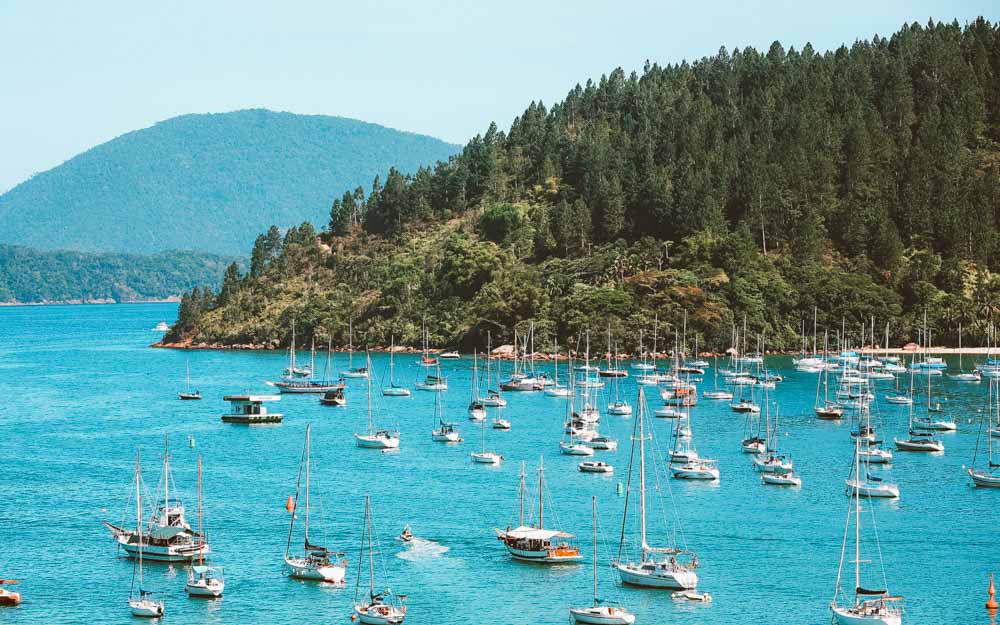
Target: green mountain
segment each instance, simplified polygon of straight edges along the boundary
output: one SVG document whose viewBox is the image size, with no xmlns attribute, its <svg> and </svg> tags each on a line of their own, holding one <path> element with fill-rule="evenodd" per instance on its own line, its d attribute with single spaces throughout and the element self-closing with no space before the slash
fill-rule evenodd
<svg viewBox="0 0 1000 625">
<path fill-rule="evenodd" d="M 40 251 L 23 247 L 0 244 L 0 303 L 78 303 L 101 301 L 132 302 L 176 297 L 199 285 L 219 286 L 224 270 L 234 259 L 214 255 L 173 251 L 161 252 L 149 255 L 131 255 L 108 253 L 85 253 L 66 251 Z"/>
<path fill-rule="evenodd" d="M 394 165 L 406 172 L 456 153 L 458 147 L 427 137 L 345 118 L 299 115 L 261 110 L 245 110 L 231 113 L 179 116 L 127 134 L 91 149 L 46 172 L 36 175 L 0 197 L 0 242 L 40 248 L 141 253 L 172 249 L 204 250 L 237 256 L 270 224 L 292 225 L 307 219 L 325 219 L 333 197 L 371 182 L 372 177 Z"/>
<path fill-rule="evenodd" d="M 834 345 L 869 343 L 873 317 L 880 337 L 888 320 L 893 340 L 914 336 L 926 310 L 936 340 L 953 340 L 961 324 L 968 344 L 985 341 L 1000 313 L 1000 30 L 981 18 L 968 25 L 937 23 L 904 25 L 897 33 L 824 53 L 772 44 L 766 53 L 748 47 L 676 65 L 647 64 L 641 75 L 617 70 L 576 88 L 551 108 L 533 102 L 505 133 L 494 125 L 468 143 L 459 157 L 409 176 L 391 169 L 363 200 L 349 194 L 334 202 L 327 231 L 318 235 L 308 223 L 281 236 L 276 229 L 257 240 L 247 275 L 229 271 L 220 292 L 187 295 L 169 339 L 230 343 L 286 341 L 292 318 L 301 333 L 343 339 L 348 319 L 354 318 L 355 344 L 417 343 L 425 317 L 435 344 L 483 347 L 489 331 L 495 344 L 509 340 L 514 325 L 534 319 L 539 348 L 554 339 L 571 347 L 611 323 L 624 348 L 634 348 L 641 328 L 649 332 L 657 316 L 669 345 L 687 310 L 688 335 L 701 334 L 700 346 L 728 348 L 733 326 L 747 324 L 751 348 L 759 335 L 766 346 L 798 349 L 803 321 L 810 327 L 815 308 Z"/>
</svg>

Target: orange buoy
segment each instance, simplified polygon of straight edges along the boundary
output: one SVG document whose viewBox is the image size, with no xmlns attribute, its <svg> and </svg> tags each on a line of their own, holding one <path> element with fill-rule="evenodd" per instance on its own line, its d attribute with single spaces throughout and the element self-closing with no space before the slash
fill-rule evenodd
<svg viewBox="0 0 1000 625">
<path fill-rule="evenodd" d="M 294 511 L 295 507 L 295 501 L 293 496 L 288 496 L 286 503 L 286 510 L 290 513 Z"/>
<path fill-rule="evenodd" d="M 990 582 L 989 586 L 988 591 L 989 598 L 985 605 L 988 610 L 997 610 L 1000 606 L 997 601 L 995 597 L 995 591 L 993 575 L 994 574 L 990 573 Z"/>
</svg>

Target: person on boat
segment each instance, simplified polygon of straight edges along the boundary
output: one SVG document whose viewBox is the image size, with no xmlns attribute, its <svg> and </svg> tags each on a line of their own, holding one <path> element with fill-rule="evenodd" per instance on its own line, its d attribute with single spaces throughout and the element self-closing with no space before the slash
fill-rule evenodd
<svg viewBox="0 0 1000 625">
<path fill-rule="evenodd" d="M 406 525 L 402 531 L 400 536 L 404 541 L 408 541 L 412 539 L 413 535 L 410 526 Z"/>
</svg>

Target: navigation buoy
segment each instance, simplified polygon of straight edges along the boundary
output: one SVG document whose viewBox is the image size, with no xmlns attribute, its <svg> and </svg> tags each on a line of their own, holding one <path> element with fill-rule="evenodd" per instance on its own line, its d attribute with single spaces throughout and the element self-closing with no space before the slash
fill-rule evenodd
<svg viewBox="0 0 1000 625">
<path fill-rule="evenodd" d="M 619 482 L 617 484 L 617 493 L 620 497 L 624 492 L 624 487 L 623 483 Z"/>
<path fill-rule="evenodd" d="M 189 447 L 191 448 L 195 448 L 196 446 L 195 437 L 194 439 L 193 435 L 189 435 Z"/>
<path fill-rule="evenodd" d="M 286 504 L 286 510 L 290 513 L 294 512 L 295 506 L 295 502 L 294 497 L 290 495 L 287 499 Z"/>
<path fill-rule="evenodd" d="M 985 605 L 986 608 L 991 611 L 996 611 L 1000 606 L 997 601 L 995 597 L 995 591 L 993 575 L 994 574 L 990 573 L 990 581 L 988 591 L 989 598 Z"/>
</svg>

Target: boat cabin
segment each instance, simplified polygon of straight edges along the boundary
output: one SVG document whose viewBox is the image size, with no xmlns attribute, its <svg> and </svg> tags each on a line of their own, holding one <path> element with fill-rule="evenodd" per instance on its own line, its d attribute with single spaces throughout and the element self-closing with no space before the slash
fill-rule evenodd
<svg viewBox="0 0 1000 625">
<path fill-rule="evenodd" d="M 280 401 L 280 395 L 248 395 L 231 395 L 223 397 L 224 401 L 230 402 L 230 412 L 221 416 L 223 422 L 246 424 L 279 423 L 283 420 L 283 413 L 269 413 L 263 403 L 271 401 Z"/>
</svg>

